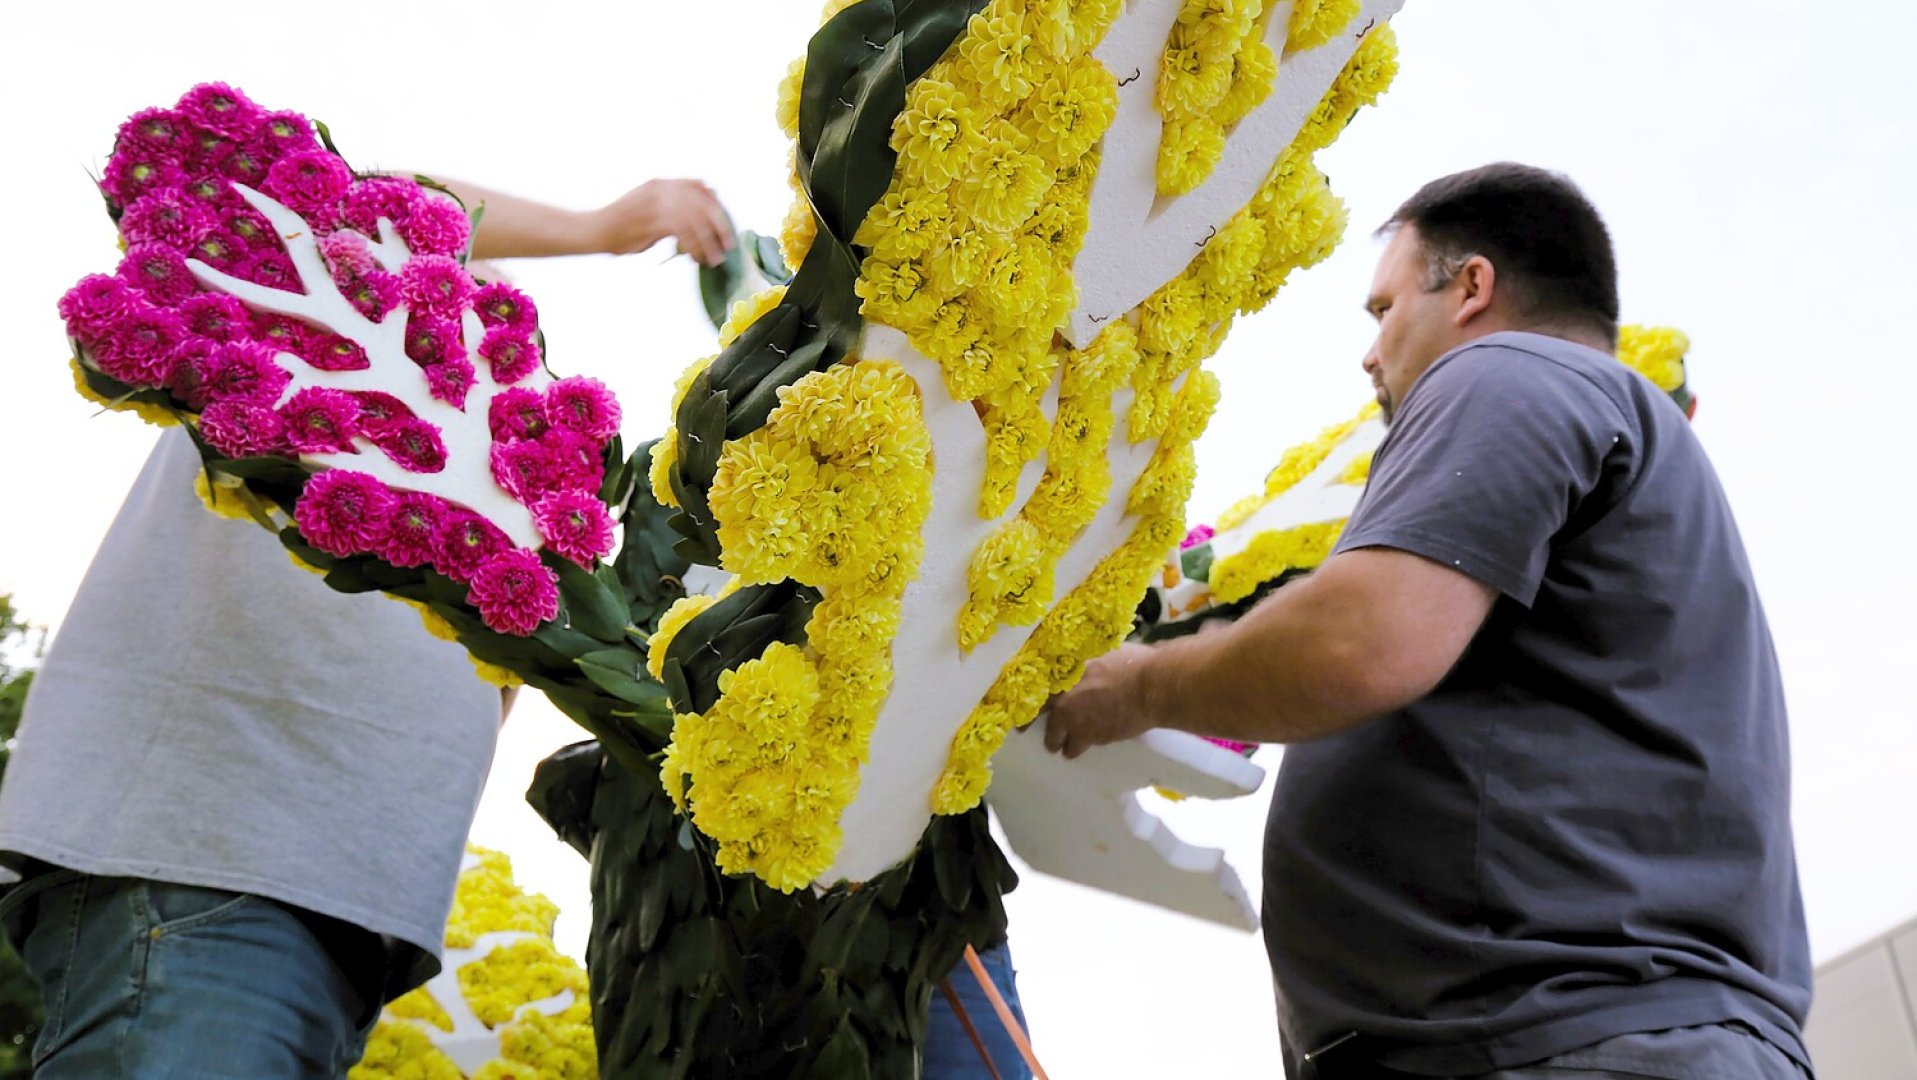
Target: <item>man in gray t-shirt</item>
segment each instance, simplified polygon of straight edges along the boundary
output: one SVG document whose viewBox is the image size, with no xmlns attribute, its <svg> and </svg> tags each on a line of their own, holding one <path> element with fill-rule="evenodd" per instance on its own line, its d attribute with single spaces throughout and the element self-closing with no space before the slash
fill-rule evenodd
<svg viewBox="0 0 1917 1080">
<path fill-rule="evenodd" d="M 1380 332 L 1366 362 L 1392 426 L 1337 550 L 1312 577 L 1280 590 L 1227 631 L 1150 648 L 1130 645 L 1089 667 L 1081 687 L 1053 703 L 1047 742 L 1069 754 L 1161 724 L 1236 739 L 1287 743 L 1266 834 L 1264 922 L 1292 1078 L 1612 1076 L 1798 1078 L 1809 1074 L 1801 1033 L 1811 976 L 1789 824 L 1787 722 L 1775 655 L 1740 537 L 1712 468 L 1679 409 L 1653 385 L 1613 360 L 1618 299 L 1609 237 L 1595 211 L 1563 177 L 1517 165 L 1495 165 L 1433 182 L 1395 214 L 1368 305 Z"/>
</svg>

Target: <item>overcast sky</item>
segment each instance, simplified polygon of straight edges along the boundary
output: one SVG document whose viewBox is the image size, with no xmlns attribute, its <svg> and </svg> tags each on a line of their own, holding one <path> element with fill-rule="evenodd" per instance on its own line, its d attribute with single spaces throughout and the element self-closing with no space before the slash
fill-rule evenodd
<svg viewBox="0 0 1917 1080">
<path fill-rule="evenodd" d="M 1398 20 L 1403 70 L 1393 90 L 1320 159 L 1355 223 L 1343 249 L 1238 328 L 1215 361 L 1226 396 L 1202 444 L 1192 520 L 1204 520 L 1257 485 L 1282 450 L 1355 410 L 1368 392 L 1356 365 L 1372 333 L 1360 307 L 1378 249 L 1367 233 L 1424 180 L 1496 159 L 1517 159 L 1569 172 L 1606 214 L 1617 240 L 1626 320 L 1675 324 L 1690 332 L 1698 427 L 1737 508 L 1776 635 L 1792 710 L 1798 843 L 1814 949 L 1821 961 L 1917 913 L 1917 710 L 1907 690 L 1917 643 L 1910 448 L 1902 427 L 1917 381 L 1908 337 L 1913 257 L 1914 80 L 1902 51 L 1917 35 L 1913 7 L 1884 0 L 1821 8 L 1778 0 L 1410 0 Z M 397 3 L 371 8 L 209 0 L 186 6 L 99 2 L 11 10 L 0 54 L 0 98 L 8 109 L 0 197 L 15 208 L 0 266 L 0 320 L 12 342 L 0 417 L 6 445 L 0 584 L 29 616 L 56 625 L 154 435 L 130 416 L 98 416 L 72 392 L 54 299 L 82 274 L 114 265 L 113 230 L 90 186 L 121 118 L 211 78 L 235 83 L 263 104 L 324 119 L 356 167 L 415 167 L 577 207 L 600 204 L 649 176 L 696 175 L 711 181 L 743 225 L 774 232 L 786 206 L 785 147 L 772 120 L 776 81 L 817 23 L 811 0 L 599 4 Z M 1041 1060 L 1058 1077 L 1274 1075 L 1276 1047 L 1267 970 L 1259 941 L 1031 875 L 1010 900 L 1021 985 Z M 623 396 L 629 440 L 660 431 L 672 378 L 712 347 L 686 260 L 655 254 L 511 266 L 539 303 L 555 370 L 603 377 Z M 519 798 L 535 761 L 579 734 L 541 701 L 525 701 L 507 727 L 474 840 L 512 852 L 523 881 L 562 903 L 561 943 L 578 950 L 586 928 L 583 862 L 552 840 Z M 1176 808 L 1186 837 L 1225 846 L 1256 889 L 1264 794 L 1232 804 Z"/>
</svg>

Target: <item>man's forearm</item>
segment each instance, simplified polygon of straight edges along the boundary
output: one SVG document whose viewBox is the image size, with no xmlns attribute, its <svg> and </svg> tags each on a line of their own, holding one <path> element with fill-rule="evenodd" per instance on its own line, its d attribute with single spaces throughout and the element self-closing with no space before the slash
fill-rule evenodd
<svg viewBox="0 0 1917 1080">
<path fill-rule="evenodd" d="M 474 237 L 473 257 L 478 259 L 501 258 L 533 258 L 598 253 L 604 250 L 596 235 L 593 212 L 566 209 L 486 189 L 461 181 L 446 181 L 445 186 L 457 194 L 469 209 L 484 205 L 481 224 Z"/>
</svg>

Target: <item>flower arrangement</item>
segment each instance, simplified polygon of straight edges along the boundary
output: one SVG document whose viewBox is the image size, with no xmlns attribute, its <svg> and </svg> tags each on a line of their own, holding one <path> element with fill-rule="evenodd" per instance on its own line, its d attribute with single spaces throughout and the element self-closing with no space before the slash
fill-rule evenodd
<svg viewBox="0 0 1917 1080">
<path fill-rule="evenodd" d="M 652 641 L 649 662 L 670 693 L 676 722 L 662 774 L 668 794 L 717 847 L 722 867 L 756 873 L 781 891 L 871 877 L 910 853 L 927 818 L 977 807 L 1002 740 L 1127 634 L 1138 597 L 1182 529 L 1196 440 L 1218 399 L 1217 380 L 1200 369 L 1236 318 L 1268 303 L 1291 271 L 1324 258 L 1341 237 L 1345 212 L 1311 161 L 1396 71 L 1389 26 L 1358 22 L 1356 5 L 1303 5 L 1320 14 L 1280 29 L 1307 41 L 1321 17 L 1348 50 L 1284 149 L 1259 163 L 1264 180 L 1149 297 L 1073 337 L 1083 250 L 1124 81 L 1096 52 L 1129 10 L 1117 0 L 1007 0 L 906 9 L 872 1 L 829 7 L 826 24 L 783 85 L 779 118 L 794 139 L 795 206 L 781 241 L 795 277 L 734 310 L 719 356 L 691 367 L 651 466 L 654 496 L 677 509 L 682 554 L 736 575 L 724 597 L 682 601 Z M 1256 93 L 1258 5 L 1186 5 L 1180 26 L 1227 42 L 1227 76 L 1243 53 L 1247 101 Z"/>
<path fill-rule="evenodd" d="M 383 1080 L 407 1077 L 428 1080 L 595 1080 L 598 1074 L 585 970 L 554 947 L 551 928 L 558 910 L 544 895 L 523 893 L 513 881 L 509 859 L 501 853 L 470 847 L 458 884 L 446 938 L 447 961 L 439 978 L 390 1002 L 369 1038 L 363 1059 L 349 1071 L 349 1080 Z"/>
<path fill-rule="evenodd" d="M 114 274 L 89 274 L 63 296 L 58 306 L 71 340 L 77 389 L 88 398 L 158 423 L 186 423 L 203 450 L 221 493 L 214 509 L 285 530 L 296 555 L 368 560 L 446 578 L 492 632 L 525 637 L 560 616 L 559 560 L 588 570 L 613 547 L 613 521 L 599 495 L 621 410 L 605 386 L 588 377 L 550 378 L 533 301 L 507 284 L 478 282 L 464 268 L 472 221 L 451 195 L 422 181 L 355 173 L 331 146 L 328 132 L 296 112 L 264 110 L 233 87 L 210 82 L 190 89 L 173 107 L 144 109 L 121 125 L 100 185 L 126 250 Z"/>
</svg>

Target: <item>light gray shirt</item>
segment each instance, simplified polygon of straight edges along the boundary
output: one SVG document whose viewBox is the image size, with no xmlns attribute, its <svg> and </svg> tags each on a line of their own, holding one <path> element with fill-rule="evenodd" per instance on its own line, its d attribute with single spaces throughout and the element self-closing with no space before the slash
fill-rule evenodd
<svg viewBox="0 0 1917 1080">
<path fill-rule="evenodd" d="M 342 595 L 291 563 L 276 537 L 256 525 L 217 517 L 201 506 L 193 490 L 199 454 L 182 432 L 163 436 L 107 534 L 34 682 L 0 798 L 0 850 L 99 875 L 134 877 L 253 893 L 336 918 L 438 955 L 466 838 L 494 752 L 500 718 L 500 694 L 477 678 L 461 647 L 429 637 L 414 610 L 378 595 Z"/>
</svg>

